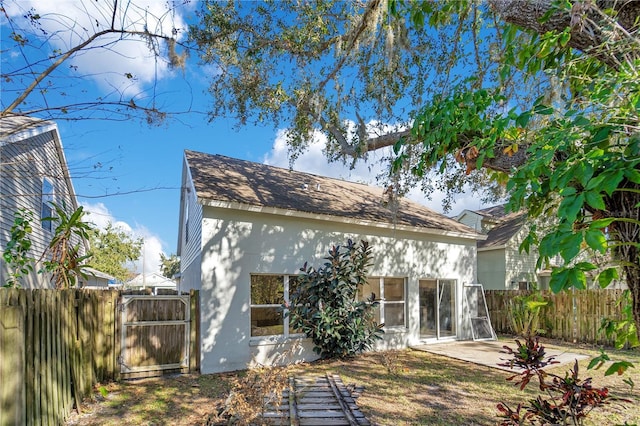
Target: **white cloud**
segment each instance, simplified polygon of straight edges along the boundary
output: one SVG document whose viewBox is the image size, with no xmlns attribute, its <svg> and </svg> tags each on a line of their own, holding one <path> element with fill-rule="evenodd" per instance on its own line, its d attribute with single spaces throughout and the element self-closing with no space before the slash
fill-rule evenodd
<svg viewBox="0 0 640 426">
<path fill-rule="evenodd" d="M 318 175 L 336 178 L 373 185 L 377 185 L 378 177 L 387 173 L 383 162 L 385 157 L 389 157 L 391 153 L 390 148 L 370 153 L 366 161 L 359 160 L 353 169 L 339 162 L 330 163 L 323 152 L 327 140 L 325 135 L 316 131 L 314 135 L 314 139 L 306 151 L 297 158 L 293 165 L 293 169 Z M 281 130 L 277 133 L 271 152 L 264 156 L 263 161 L 266 164 L 285 168 L 289 168 L 289 152 L 287 144 L 285 131 Z M 442 201 L 446 196 L 442 191 L 436 190 L 430 194 L 430 199 L 418 188 L 414 188 L 407 194 L 407 198 L 426 206 L 438 212 L 443 212 Z M 477 210 L 486 206 L 480 202 L 478 196 L 473 194 L 469 192 L 458 196 L 450 211 L 447 215 L 456 214 L 465 209 Z"/>
<path fill-rule="evenodd" d="M 94 204 L 86 203 L 82 205 L 87 214 L 87 221 L 93 223 L 100 229 L 104 229 L 109 222 L 131 235 L 134 238 L 143 238 L 143 250 L 141 258 L 132 266 L 136 271 L 140 273 L 144 271 L 145 273 L 160 272 L 160 254 L 164 253 L 163 246 L 163 242 L 159 236 L 151 231 L 143 225 L 137 224 L 132 226 L 125 222 L 115 218 L 103 203 L 96 203 Z"/>
<path fill-rule="evenodd" d="M 110 27 L 112 18 L 115 20 L 115 28 L 144 32 L 146 28 L 150 32 L 171 36 L 174 28 L 179 30 L 177 39 L 185 38 L 187 25 L 181 13 L 186 13 L 189 3 L 176 8 L 173 13 L 167 13 L 167 2 L 155 0 L 137 0 L 133 2 L 122 1 L 117 3 L 119 8 L 114 15 L 111 1 L 79 0 L 17 0 L 3 4 L 8 15 L 14 19 L 18 19 L 32 9 L 42 17 L 37 22 L 40 27 L 48 36 L 47 40 L 53 48 L 65 51 L 87 39 L 90 35 Z M 107 92 L 117 91 L 129 97 L 139 94 L 145 86 L 156 78 L 161 79 L 170 75 L 171 71 L 164 61 L 156 61 L 143 39 L 114 34 L 101 37 L 70 59 L 70 65 L 77 66 L 79 74 L 90 76 Z M 135 77 L 131 80 L 124 75 L 129 72 Z M 22 21 L 25 26 L 31 25 L 27 22 Z"/>
</svg>

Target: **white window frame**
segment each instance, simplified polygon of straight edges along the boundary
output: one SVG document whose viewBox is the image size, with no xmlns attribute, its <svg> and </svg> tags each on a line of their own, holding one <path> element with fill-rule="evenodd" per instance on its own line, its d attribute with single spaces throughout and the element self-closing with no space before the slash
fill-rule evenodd
<svg viewBox="0 0 640 426">
<path fill-rule="evenodd" d="M 262 340 L 285 339 L 307 337 L 302 333 L 291 333 L 289 325 L 290 323 L 290 319 L 288 315 L 289 310 L 285 308 L 282 313 L 283 317 L 283 334 L 274 334 L 254 336 L 250 336 L 251 340 Z M 272 277 L 283 277 L 283 303 L 289 304 L 290 300 L 290 278 L 297 278 L 297 275 L 290 274 L 270 273 L 250 273 L 249 288 L 249 296 L 251 299 L 251 278 L 255 276 Z M 251 325 L 251 308 L 278 308 L 282 307 L 282 304 L 253 304 L 250 299 L 250 307 L 249 312 Z"/>
<path fill-rule="evenodd" d="M 368 278 L 368 280 L 379 280 L 380 295 L 376 295 L 376 301 L 380 302 L 378 308 L 380 316 L 379 314 L 380 323 L 385 325 L 384 329 L 407 329 L 407 281 L 406 277 L 380 276 L 373 276 Z M 402 288 L 403 290 L 403 299 L 400 301 L 387 301 L 385 295 L 384 283 L 385 279 L 402 280 L 403 284 Z M 394 305 L 399 305 L 403 304 L 403 312 L 404 324 L 391 326 L 386 325 L 385 311 L 387 306 Z M 361 298 L 362 299 L 370 296 L 368 294 L 364 294 Z"/>
<path fill-rule="evenodd" d="M 47 217 L 53 217 L 54 211 L 51 203 L 55 202 L 55 187 L 52 180 L 45 177 L 42 181 L 41 190 L 41 219 L 43 219 Z M 42 227 L 44 229 L 51 232 L 53 231 L 53 222 L 49 220 L 49 221 L 41 221 Z"/>
</svg>

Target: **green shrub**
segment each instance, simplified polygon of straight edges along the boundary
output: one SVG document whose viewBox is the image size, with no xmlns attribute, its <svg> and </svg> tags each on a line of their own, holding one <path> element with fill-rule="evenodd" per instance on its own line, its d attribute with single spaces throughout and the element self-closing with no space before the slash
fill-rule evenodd
<svg viewBox="0 0 640 426">
<path fill-rule="evenodd" d="M 547 306 L 549 302 L 545 298 L 539 291 L 536 290 L 530 294 L 517 296 L 511 299 L 507 302 L 507 306 L 512 327 L 515 334 L 520 336 L 527 337 L 533 336 L 545 333 L 545 329 L 540 325 L 540 312 L 543 307 Z"/>
<path fill-rule="evenodd" d="M 298 285 L 286 307 L 289 311 L 291 327 L 306 334 L 314 343 L 314 351 L 324 358 L 331 358 L 352 356 L 370 348 L 376 339 L 380 339 L 383 333 L 381 326 L 374 321 L 373 310 L 378 304 L 372 297 L 366 300 L 358 300 L 358 290 L 366 281 L 367 269 L 370 265 L 370 246 L 365 240 L 356 245 L 349 239 L 345 247 L 335 246 L 331 248 L 324 264 L 316 270 L 305 263 L 298 278 Z"/>
</svg>

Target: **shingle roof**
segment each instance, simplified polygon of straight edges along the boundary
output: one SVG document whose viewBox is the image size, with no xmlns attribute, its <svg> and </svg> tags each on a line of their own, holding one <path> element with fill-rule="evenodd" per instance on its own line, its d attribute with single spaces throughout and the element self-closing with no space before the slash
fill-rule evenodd
<svg viewBox="0 0 640 426">
<path fill-rule="evenodd" d="M 505 208 L 506 204 L 502 204 L 475 211 L 479 214 L 487 218 L 498 219 L 503 218 L 506 214 Z"/>
<path fill-rule="evenodd" d="M 471 228 L 431 210 L 426 207 L 403 198 L 399 200 L 397 214 L 385 205 L 386 196 L 383 189 L 355 183 L 222 156 L 186 150 L 185 157 L 197 196 L 201 200 L 235 203 L 251 206 L 265 207 L 380 223 L 391 224 L 450 232 L 480 239 L 483 238 Z"/>
<path fill-rule="evenodd" d="M 36 129 L 43 126 L 54 126 L 54 123 L 37 118 L 28 116 L 13 114 L 0 118 L 0 141 L 7 141 L 11 142 L 17 135 L 25 131 L 38 132 Z"/>
<path fill-rule="evenodd" d="M 506 245 L 511 238 L 521 229 L 525 222 L 526 216 L 526 212 L 519 212 L 515 213 L 510 213 L 502 217 L 498 223 L 488 232 L 486 241 L 478 241 L 478 249 L 484 249 L 497 248 Z"/>
</svg>

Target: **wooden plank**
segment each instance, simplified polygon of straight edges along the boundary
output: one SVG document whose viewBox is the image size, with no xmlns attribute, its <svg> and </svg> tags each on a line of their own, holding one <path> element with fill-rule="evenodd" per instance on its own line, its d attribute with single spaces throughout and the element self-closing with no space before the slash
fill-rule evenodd
<svg viewBox="0 0 640 426">
<path fill-rule="evenodd" d="M 52 406 L 51 373 L 50 374 L 51 342 L 51 335 L 50 308 L 49 304 L 50 296 L 50 290 L 43 290 L 41 298 L 41 305 L 42 309 L 41 314 L 41 350 L 42 398 L 41 402 L 42 418 L 43 425 L 53 425 Z"/>
<path fill-rule="evenodd" d="M 189 369 L 190 372 L 199 372 L 199 336 L 197 332 L 200 318 L 199 317 L 199 293 L 191 288 L 189 296 L 190 322 L 190 346 Z"/>
<path fill-rule="evenodd" d="M 26 404 L 25 379 L 24 311 L 22 306 L 12 306 L 0 305 L 0 383 L 0 401 L 2 401 L 2 410 L 0 410 L 0 424 L 7 425 L 20 425 L 25 423 Z"/>
<path fill-rule="evenodd" d="M 60 392 L 61 379 L 60 378 L 60 350 L 59 311 L 59 298 L 60 290 L 50 292 L 50 301 L 49 305 L 50 309 L 51 351 L 50 362 L 51 385 L 52 395 L 52 415 L 56 424 L 61 424 L 64 418 L 64 414 L 61 407 Z"/>
<path fill-rule="evenodd" d="M 122 380 L 121 372 L 121 368 L 119 360 L 121 359 L 122 351 L 121 343 L 122 329 L 122 320 L 119 306 L 122 302 L 122 292 L 118 292 L 114 306 L 114 355 L 114 371 L 116 380 Z"/>
<path fill-rule="evenodd" d="M 26 321 L 25 330 L 25 352 L 26 374 L 26 422 L 27 426 L 33 426 L 35 419 L 35 393 L 34 389 L 35 375 L 35 363 L 34 356 L 35 350 L 34 341 L 34 322 L 35 312 L 33 302 L 33 291 L 25 291 L 25 317 Z"/>
<path fill-rule="evenodd" d="M 97 382 L 103 382 L 105 377 L 104 359 L 105 353 L 105 341 L 103 323 L 105 316 L 105 302 L 102 292 L 93 292 L 92 297 L 92 303 L 94 311 L 93 331 L 94 341 L 94 345 L 93 356 Z"/>
<path fill-rule="evenodd" d="M 42 294 L 42 290 L 34 290 L 32 294 L 33 298 L 34 316 L 34 373 L 34 387 L 33 418 L 36 423 L 40 422 L 42 410 L 42 387 L 41 374 L 42 370 L 41 363 L 42 333 L 42 319 L 41 315 L 42 309 L 42 304 L 41 300 Z"/>
</svg>

